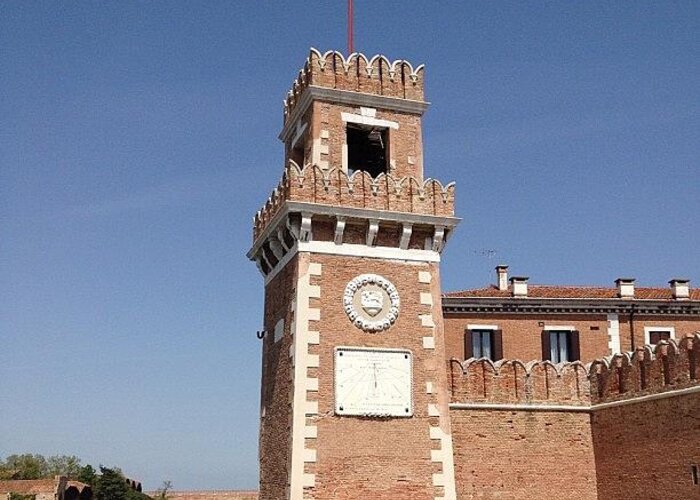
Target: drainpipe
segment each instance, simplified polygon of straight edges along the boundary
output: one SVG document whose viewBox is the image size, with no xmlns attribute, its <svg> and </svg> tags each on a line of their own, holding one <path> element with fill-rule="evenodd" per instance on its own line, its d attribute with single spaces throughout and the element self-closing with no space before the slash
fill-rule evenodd
<svg viewBox="0 0 700 500">
<path fill-rule="evenodd" d="M 634 324 L 635 306 L 636 305 L 632 304 L 630 309 L 629 318 L 630 325 L 631 345 L 631 352 L 635 352 L 635 335 Z"/>
</svg>

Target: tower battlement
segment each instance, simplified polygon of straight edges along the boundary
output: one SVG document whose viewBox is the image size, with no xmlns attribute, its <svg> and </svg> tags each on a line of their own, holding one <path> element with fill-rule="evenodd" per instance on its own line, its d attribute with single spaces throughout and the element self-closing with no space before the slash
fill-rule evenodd
<svg viewBox="0 0 700 500">
<path fill-rule="evenodd" d="M 382 55 L 375 55 L 369 58 L 361 53 L 352 53 L 347 58 L 339 51 L 328 51 L 323 53 L 312 47 L 306 62 L 284 100 L 284 116 L 285 124 L 291 116 L 305 89 L 310 86 L 323 87 L 384 96 L 423 102 L 424 96 L 423 76 L 424 65 L 414 66 L 406 60 L 391 61 Z"/>
<path fill-rule="evenodd" d="M 532 361 L 527 363 L 517 360 L 501 360 L 496 362 L 486 359 L 451 360 L 449 367 L 453 403 L 487 403 L 508 404 L 539 403 L 555 405 L 594 405 L 645 396 L 700 385 L 700 332 L 679 340 L 662 341 L 654 346 L 646 345 L 630 353 L 622 353 L 584 365 L 580 362 L 554 364 L 549 361 Z"/>
<path fill-rule="evenodd" d="M 381 174 L 374 178 L 364 171 L 359 171 L 349 174 L 339 168 L 323 169 L 315 165 L 308 165 L 302 168 L 290 160 L 279 184 L 272 192 L 265 204 L 256 214 L 254 218 L 253 239 L 256 240 L 279 210 L 285 201 L 299 201 L 334 206 L 451 217 L 454 216 L 454 181 L 444 185 L 439 181 L 431 178 L 422 180 L 411 177 L 397 178 L 389 174 Z"/>
</svg>

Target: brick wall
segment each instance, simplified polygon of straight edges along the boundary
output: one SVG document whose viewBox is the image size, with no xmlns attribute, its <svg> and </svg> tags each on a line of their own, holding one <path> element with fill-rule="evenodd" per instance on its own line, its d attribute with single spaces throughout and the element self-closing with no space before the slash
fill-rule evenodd
<svg viewBox="0 0 700 500">
<path fill-rule="evenodd" d="M 700 332 L 692 336 L 688 336 L 678 341 L 664 341 L 655 346 L 646 346 L 638 348 L 634 353 L 624 353 L 613 356 L 612 358 L 594 361 L 589 368 L 589 374 L 591 397 L 593 403 L 606 403 L 691 387 L 697 386 L 700 380 Z"/>
<path fill-rule="evenodd" d="M 260 465 L 261 499 L 285 499 L 289 472 L 291 420 L 292 416 L 291 396 L 292 386 L 292 369 L 289 359 L 289 350 L 291 343 L 289 332 L 293 313 L 291 309 L 296 285 L 297 259 L 295 256 L 283 270 L 268 283 L 265 289 L 265 330 L 268 332 L 264 340 L 261 388 L 261 418 L 259 452 Z M 275 343 L 274 333 L 275 327 L 280 319 L 284 319 L 284 336 Z"/>
<path fill-rule="evenodd" d="M 454 405 L 451 410 L 456 479 L 459 498 L 488 500 L 495 499 L 553 498 L 578 500 L 596 498 L 596 474 L 589 414 L 585 412 L 591 399 L 587 370 L 580 362 L 556 366 L 548 362 L 496 361 L 472 359 L 462 362 L 451 362 L 449 382 L 453 403 L 477 404 L 471 408 L 459 408 Z M 488 404 L 509 404 L 512 408 L 488 408 Z M 554 407 L 565 404 L 570 410 Z M 537 405 L 539 409 L 529 408 L 525 405 Z"/>
<path fill-rule="evenodd" d="M 449 384 L 453 403 L 479 402 L 490 403 L 536 403 L 578 405 L 588 405 L 590 401 L 590 387 L 587 368 L 578 362 L 555 365 L 547 361 L 523 363 L 517 360 L 504 360 L 494 363 L 488 360 L 472 358 L 461 363 L 454 361 L 449 363 Z"/>
<path fill-rule="evenodd" d="M 358 107 L 320 101 L 314 101 L 311 107 L 312 113 L 306 120 L 310 120 L 310 131 L 306 135 L 304 164 L 315 164 L 323 168 L 343 166 L 343 150 L 346 144 L 346 136 L 347 122 L 342 119 L 343 113 L 361 117 L 361 109 Z M 415 177 L 421 182 L 423 178 L 423 159 L 421 117 L 414 114 L 376 108 L 373 119 L 391 122 L 396 126 L 387 129 L 388 137 L 388 145 L 389 173 L 399 179 L 405 176 Z M 320 148 L 314 157 L 314 140 Z"/>
<path fill-rule="evenodd" d="M 587 413 L 477 410 L 451 410 L 457 487 L 459 499 L 502 500 L 543 499 L 552 498 L 577 500 L 596 499 L 596 472 L 589 418 Z"/>
<path fill-rule="evenodd" d="M 700 485 L 693 485 L 690 464 L 700 465 L 700 396 L 696 393 L 688 395 L 621 406 L 595 411 L 592 417 L 593 438 L 598 476 L 598 493 L 601 500 L 637 498 L 646 500 L 693 499 L 700 498 Z"/>
<path fill-rule="evenodd" d="M 346 499 L 369 498 L 375 500 L 392 498 L 431 499 L 446 495 L 439 483 L 444 471 L 441 453 L 447 449 L 451 458 L 451 447 L 439 438 L 440 431 L 449 433 L 445 372 L 443 368 L 442 327 L 440 316 L 439 276 L 436 265 L 405 263 L 375 259 L 312 255 L 312 262 L 320 265 L 320 274 L 312 279 L 311 284 L 319 287 L 320 298 L 311 300 L 310 307 L 320 309 L 319 321 L 312 321 L 309 328 L 320 331 L 320 344 L 310 346 L 310 354 L 318 356 L 318 368 L 309 369 L 309 377 L 318 378 L 318 413 L 308 417 L 308 424 L 317 427 L 317 438 L 307 445 L 316 449 L 316 462 L 306 463 L 305 472 L 315 476 L 315 487 L 310 490 L 310 498 Z M 349 346 L 407 348 L 413 352 L 413 378 L 414 414 L 412 418 L 368 418 L 335 416 L 334 411 L 334 347 Z M 400 314 L 395 324 L 385 332 L 369 333 L 355 327 L 346 316 L 342 303 L 344 288 L 350 280 L 363 273 L 377 273 L 390 280 L 397 287 L 401 300 Z M 433 336 L 434 346 L 425 344 L 425 336 Z"/>
</svg>

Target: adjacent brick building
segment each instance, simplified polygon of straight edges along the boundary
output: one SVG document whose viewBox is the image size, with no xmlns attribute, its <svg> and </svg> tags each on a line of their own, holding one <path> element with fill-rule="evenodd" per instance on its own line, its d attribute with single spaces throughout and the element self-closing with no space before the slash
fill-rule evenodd
<svg viewBox="0 0 700 500">
<path fill-rule="evenodd" d="M 548 498 L 605 499 L 700 498 L 697 467 L 700 463 L 700 334 L 700 297 L 686 280 L 673 280 L 670 289 L 636 288 L 632 279 L 620 279 L 613 288 L 527 286 L 527 278 L 508 278 L 506 266 L 497 268 L 497 284 L 489 288 L 442 294 L 439 265 L 443 246 L 460 220 L 454 216 L 454 185 L 424 177 L 421 120 L 425 109 L 422 66 L 359 54 L 321 53 L 313 49 L 286 99 L 282 133 L 286 157 L 281 180 L 254 219 L 253 246 L 248 254 L 265 278 L 265 301 L 260 424 L 260 499 L 503 499 Z"/>
<path fill-rule="evenodd" d="M 528 285 L 528 278 L 521 277 L 507 278 L 508 266 L 496 267 L 496 284 L 484 288 L 444 293 L 443 310 L 446 332 L 446 350 L 449 358 L 487 357 L 493 360 L 508 358 L 590 362 L 598 358 L 622 352 L 630 352 L 646 344 L 655 345 L 659 340 L 681 339 L 700 330 L 700 289 L 691 289 L 687 279 L 672 279 L 668 288 L 635 287 L 635 279 L 618 278 L 615 286 L 603 287 Z"/>
<path fill-rule="evenodd" d="M 0 480 L 0 498 L 9 500 L 14 495 L 18 495 L 36 500 L 92 500 L 93 496 L 92 488 L 87 484 L 77 481 L 73 481 L 64 476 L 56 476 L 52 479 L 22 480 Z"/>
</svg>

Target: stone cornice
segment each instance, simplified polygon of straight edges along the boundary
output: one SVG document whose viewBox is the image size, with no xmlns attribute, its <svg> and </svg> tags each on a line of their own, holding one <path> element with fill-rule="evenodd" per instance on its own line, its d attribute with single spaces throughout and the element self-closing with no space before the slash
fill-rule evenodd
<svg viewBox="0 0 700 500">
<path fill-rule="evenodd" d="M 485 313 L 494 314 L 630 314 L 667 315 L 700 315 L 700 301 L 634 300 L 610 299 L 567 299 L 507 298 L 466 297 L 442 297 L 442 303 L 443 311 L 446 316 L 460 314 L 481 314 Z"/>
<path fill-rule="evenodd" d="M 403 212 L 336 206 L 305 202 L 286 201 L 255 241 L 247 255 L 249 259 L 254 259 L 263 244 L 277 229 L 282 222 L 287 220 L 290 213 L 303 213 L 333 217 L 343 217 L 347 219 L 372 220 L 402 224 L 421 225 L 442 227 L 450 231 L 459 224 L 461 218 Z"/>
</svg>

